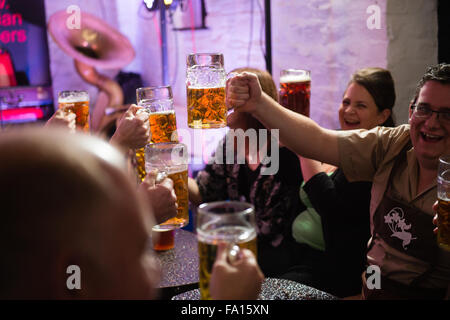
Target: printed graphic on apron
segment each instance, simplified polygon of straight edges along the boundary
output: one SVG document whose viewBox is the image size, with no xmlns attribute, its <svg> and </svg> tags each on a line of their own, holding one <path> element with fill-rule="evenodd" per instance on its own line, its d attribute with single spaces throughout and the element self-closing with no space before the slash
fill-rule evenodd
<svg viewBox="0 0 450 320">
<path fill-rule="evenodd" d="M 411 233 L 406 231 L 407 230 L 411 229 L 411 224 L 406 224 L 404 217 L 404 213 L 401 207 L 396 207 L 390 210 L 388 214 L 384 216 L 384 223 L 388 224 L 389 228 L 392 232 L 391 237 L 395 237 L 403 241 L 402 245 L 405 250 L 409 249 L 407 247 L 411 242 L 413 240 L 417 239 L 417 237 L 413 237 Z"/>
</svg>

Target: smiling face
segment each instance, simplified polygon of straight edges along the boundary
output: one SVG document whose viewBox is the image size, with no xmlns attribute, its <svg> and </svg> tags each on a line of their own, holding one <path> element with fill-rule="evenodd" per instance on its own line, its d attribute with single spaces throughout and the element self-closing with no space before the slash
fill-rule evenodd
<svg viewBox="0 0 450 320">
<path fill-rule="evenodd" d="M 450 126 L 437 119 L 437 114 L 433 113 L 429 119 L 416 117 L 411 109 L 410 111 L 410 134 L 416 155 L 420 165 L 425 168 L 436 168 L 439 156 L 450 153 L 450 141 L 449 137 L 450 131 Z M 426 82 L 420 91 L 417 100 L 416 105 L 424 105 L 435 111 L 450 111 L 450 84 L 443 84 L 439 82 L 430 80 Z"/>
<path fill-rule="evenodd" d="M 367 90 L 361 85 L 353 81 L 348 87 L 345 93 L 339 109 L 339 119 L 342 130 L 361 129 L 370 129 L 385 122 L 390 114 L 390 110 L 386 109 L 381 112 L 378 109 L 373 98 Z"/>
</svg>

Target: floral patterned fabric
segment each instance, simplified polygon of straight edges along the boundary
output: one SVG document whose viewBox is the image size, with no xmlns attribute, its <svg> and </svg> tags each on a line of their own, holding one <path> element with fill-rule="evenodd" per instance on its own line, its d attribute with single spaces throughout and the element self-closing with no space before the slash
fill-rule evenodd
<svg viewBox="0 0 450 320">
<path fill-rule="evenodd" d="M 256 171 L 252 171 L 247 164 L 208 164 L 205 169 L 199 172 L 196 178 L 203 202 L 226 200 L 232 200 L 245 201 L 251 203 L 255 206 L 256 221 L 258 230 L 258 242 L 262 241 L 270 243 L 274 247 L 278 247 L 284 239 L 292 240 L 291 227 L 293 221 L 303 207 L 299 198 L 299 187 L 303 180 L 297 155 L 286 148 L 279 148 L 279 171 L 274 175 L 260 175 L 261 169 L 264 165 L 260 164 Z M 224 156 L 226 153 L 225 138 L 221 143 Z M 236 163 L 236 154 L 233 163 Z"/>
</svg>

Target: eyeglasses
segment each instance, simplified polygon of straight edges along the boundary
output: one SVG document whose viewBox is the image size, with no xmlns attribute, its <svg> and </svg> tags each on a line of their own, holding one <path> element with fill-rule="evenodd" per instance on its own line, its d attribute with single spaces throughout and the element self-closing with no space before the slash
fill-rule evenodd
<svg viewBox="0 0 450 320">
<path fill-rule="evenodd" d="M 427 119 L 431 117 L 433 113 L 437 113 L 437 117 L 442 124 L 450 124 L 450 111 L 435 111 L 428 107 L 424 105 L 413 105 L 410 107 L 414 109 L 414 114 L 413 114 L 415 117 Z"/>
</svg>

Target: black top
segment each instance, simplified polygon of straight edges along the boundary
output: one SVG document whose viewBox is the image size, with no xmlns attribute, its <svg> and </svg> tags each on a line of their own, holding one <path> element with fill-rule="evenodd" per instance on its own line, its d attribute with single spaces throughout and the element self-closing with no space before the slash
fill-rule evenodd
<svg viewBox="0 0 450 320">
<path fill-rule="evenodd" d="M 305 184 L 304 189 L 315 209 L 321 217 L 325 246 L 324 260 L 319 265 L 317 271 L 323 285 L 323 290 L 341 296 L 355 295 L 361 292 L 361 275 L 366 267 L 366 258 L 367 244 L 370 237 L 370 209 L 371 182 L 348 182 L 341 169 L 337 169 L 330 177 L 325 173 L 316 174 Z"/>
</svg>

